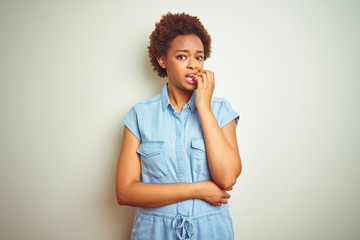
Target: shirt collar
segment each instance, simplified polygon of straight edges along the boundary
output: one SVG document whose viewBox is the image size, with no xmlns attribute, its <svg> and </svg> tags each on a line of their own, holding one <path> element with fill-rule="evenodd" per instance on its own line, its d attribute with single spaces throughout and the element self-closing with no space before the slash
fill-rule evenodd
<svg viewBox="0 0 360 240">
<path fill-rule="evenodd" d="M 168 93 L 167 89 L 168 83 L 165 83 L 165 85 L 163 87 L 161 95 L 161 102 L 163 111 L 170 105 L 171 105 L 168 95 Z M 191 98 L 190 99 L 186 105 L 188 105 L 192 113 L 193 112 L 194 112 L 196 108 L 196 102 L 195 104 L 197 90 L 195 90 L 192 94 Z"/>
<path fill-rule="evenodd" d="M 165 85 L 163 87 L 161 95 L 161 101 L 163 110 L 164 112 L 166 108 L 170 105 L 170 101 L 167 93 L 167 89 L 168 83 L 165 83 Z"/>
</svg>

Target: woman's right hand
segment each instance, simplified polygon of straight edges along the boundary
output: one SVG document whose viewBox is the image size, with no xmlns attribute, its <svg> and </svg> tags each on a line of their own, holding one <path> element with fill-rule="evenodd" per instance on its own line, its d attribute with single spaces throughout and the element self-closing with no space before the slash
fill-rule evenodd
<svg viewBox="0 0 360 240">
<path fill-rule="evenodd" d="M 200 198 L 209 203 L 216 206 L 220 206 L 222 204 L 226 204 L 228 199 L 230 198 L 230 194 L 227 193 L 227 191 L 231 191 L 232 189 L 233 188 L 223 190 L 212 181 L 203 181 L 197 183 L 201 184 L 200 189 L 201 189 L 199 192 Z"/>
</svg>

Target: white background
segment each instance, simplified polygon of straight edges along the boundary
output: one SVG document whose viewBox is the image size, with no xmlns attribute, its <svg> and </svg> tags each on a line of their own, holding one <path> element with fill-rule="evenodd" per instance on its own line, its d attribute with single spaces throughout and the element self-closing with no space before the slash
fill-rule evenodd
<svg viewBox="0 0 360 240">
<path fill-rule="evenodd" d="M 84 0 L 32 1 L 0 0 L 0 165 L 0 238 L 8 240 L 18 239 L 55 240 L 61 239 L 116 240 L 129 239 L 134 213 L 134 208 L 117 205 L 114 186 L 116 165 L 120 148 L 123 124 L 121 120 L 135 103 L 158 93 L 165 81 L 152 72 L 147 55 L 148 37 L 163 14 L 170 12 L 186 12 L 199 17 L 213 38 L 213 53 L 205 66 L 216 73 L 216 96 L 227 98 L 241 116 L 237 130 L 239 145 L 243 162 L 243 172 L 232 192 L 231 207 L 236 240 L 360 239 L 360 179 L 359 175 L 360 109 L 360 5 L 359 1 L 284 0 L 240 1 L 172 1 L 166 0 L 136 1 Z"/>
</svg>

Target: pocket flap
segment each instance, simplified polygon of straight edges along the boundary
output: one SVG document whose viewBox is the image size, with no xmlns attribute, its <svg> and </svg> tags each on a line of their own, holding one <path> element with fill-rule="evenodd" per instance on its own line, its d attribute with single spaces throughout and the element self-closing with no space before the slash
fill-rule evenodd
<svg viewBox="0 0 360 240">
<path fill-rule="evenodd" d="M 191 146 L 196 149 L 204 151 L 206 151 L 204 139 L 202 138 L 196 138 L 192 139 L 192 141 Z"/>
<path fill-rule="evenodd" d="M 162 149 L 164 143 L 162 142 L 144 142 L 142 143 L 141 143 L 137 151 L 139 154 L 144 156 L 147 157 L 153 156 L 161 153 Z"/>
</svg>

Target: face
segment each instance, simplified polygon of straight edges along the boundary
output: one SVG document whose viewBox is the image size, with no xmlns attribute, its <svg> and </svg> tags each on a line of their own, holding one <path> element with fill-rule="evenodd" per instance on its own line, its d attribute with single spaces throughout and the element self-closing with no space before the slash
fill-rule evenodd
<svg viewBox="0 0 360 240">
<path fill-rule="evenodd" d="M 202 43 L 199 37 L 193 34 L 189 35 L 180 35 L 173 39 L 167 51 L 166 56 L 158 58 L 159 65 L 166 69 L 168 78 L 168 87 L 177 89 L 183 91 L 194 91 L 197 87 L 197 82 L 193 78 L 193 76 L 203 69 L 204 59 L 204 48 Z"/>
</svg>

